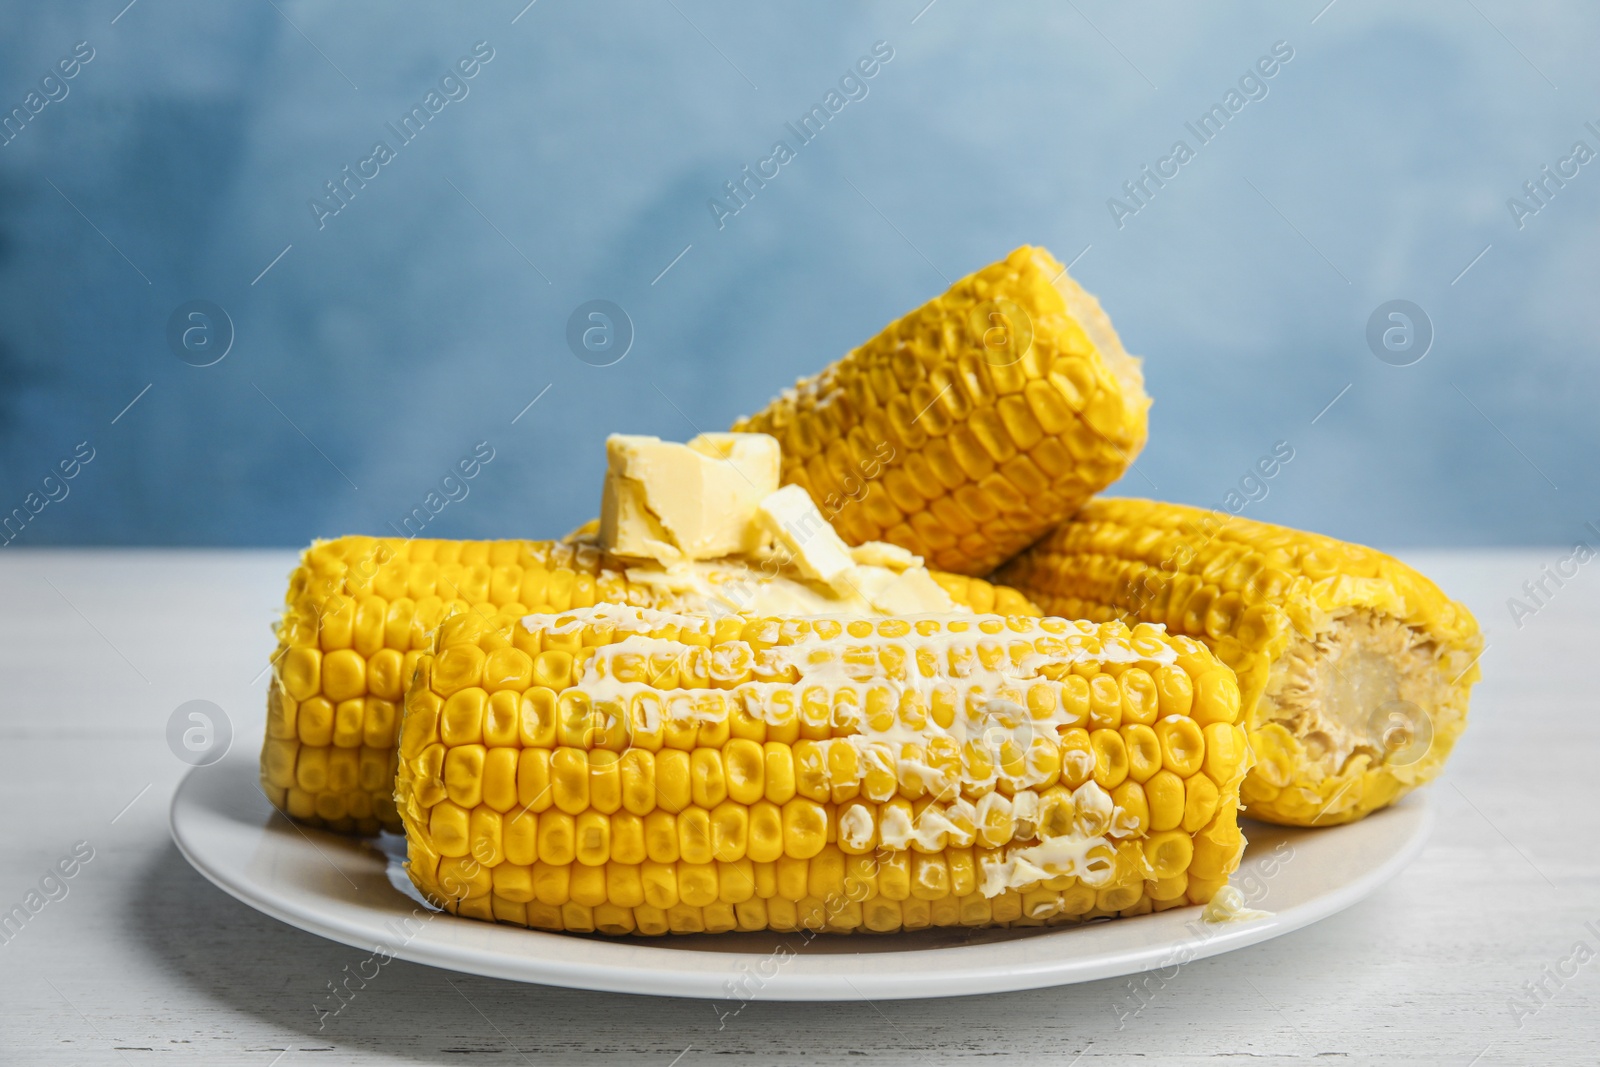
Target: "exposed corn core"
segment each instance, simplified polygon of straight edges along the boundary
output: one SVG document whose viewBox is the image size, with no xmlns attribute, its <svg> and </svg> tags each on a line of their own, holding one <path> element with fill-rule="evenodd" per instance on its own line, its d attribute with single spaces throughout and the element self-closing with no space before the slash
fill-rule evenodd
<svg viewBox="0 0 1600 1067">
<path fill-rule="evenodd" d="M 397 783 L 412 880 L 428 898 L 456 914 L 547 929 L 617 934 L 752 930 L 892 931 L 932 926 L 1060 923 L 1207 902 L 1239 863 L 1238 790 L 1249 759 L 1234 675 L 1199 643 L 1152 628 L 980 614 L 892 618 L 710 617 L 607 605 L 522 618 L 454 616 L 441 627 L 435 653 L 421 661 L 406 703 Z"/>
<path fill-rule="evenodd" d="M 777 569 L 730 559 L 673 571 L 625 563 L 588 546 L 539 541 L 445 541 L 347 537 L 312 545 L 290 578 L 268 693 L 268 721 L 261 762 L 261 787 L 273 805 L 299 821 L 343 831 L 372 832 L 401 829 L 393 799 L 396 741 L 404 690 L 441 621 L 454 614 L 566 610 L 606 602 L 738 613 L 774 603 L 797 613 L 838 610 L 840 599 Z M 935 573 L 933 578 L 951 598 L 952 608 L 1037 615 L 1039 610 L 1014 591 L 964 576 Z"/>
<path fill-rule="evenodd" d="M 1124 472 L 1145 443 L 1148 406 L 1138 360 L 1125 352 L 1104 312 L 1047 251 L 1023 246 L 1004 259 L 955 283 L 947 292 L 905 316 L 813 378 L 803 379 L 757 414 L 737 422 L 735 431 L 770 433 L 782 443 L 782 479 L 805 488 L 848 543 L 884 540 L 906 547 L 948 572 L 986 574 L 1049 530 Z"/>
<path fill-rule="evenodd" d="M 1195 508 L 1133 499 L 1098 499 L 999 572 L 1051 612 L 1089 618 L 1163 623 L 1170 632 L 1199 638 L 1237 672 L 1256 761 L 1241 790 L 1251 816 L 1293 825 L 1347 823 L 1392 802 L 1438 773 L 1465 724 L 1470 686 L 1478 679 L 1482 640 L 1473 616 L 1419 573 L 1381 552 L 1329 538 Z"/>
</svg>

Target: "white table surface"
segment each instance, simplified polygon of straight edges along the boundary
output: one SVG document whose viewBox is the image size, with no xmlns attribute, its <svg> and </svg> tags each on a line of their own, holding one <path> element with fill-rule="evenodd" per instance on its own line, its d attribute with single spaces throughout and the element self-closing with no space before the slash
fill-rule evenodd
<svg viewBox="0 0 1600 1067">
<path fill-rule="evenodd" d="M 965 999 L 824 1005 L 753 1003 L 720 1028 L 715 1003 L 597 994 L 466 977 L 396 960 L 320 1031 L 315 1010 L 335 977 L 364 954 L 288 927 L 236 903 L 189 868 L 167 836 L 167 803 L 185 768 L 166 747 L 165 722 L 179 703 L 206 698 L 228 711 L 238 746 L 259 744 L 271 624 L 293 556 L 287 552 L 7 550 L 0 557 L 0 911 L 9 911 L 76 842 L 89 841 L 95 855 L 0 953 L 0 1063 L 55 1064 L 613 1063 L 692 1067 L 740 1053 L 770 1063 L 951 1062 L 1209 1064 L 1303 1062 L 1489 1065 L 1600 1062 L 1600 956 L 1558 977 L 1580 940 L 1600 954 L 1600 575 L 1585 569 L 1518 630 L 1505 603 L 1558 552 L 1404 553 L 1478 614 L 1490 640 L 1468 730 L 1442 780 L 1431 786 L 1439 827 L 1420 860 L 1387 887 L 1347 912 L 1267 944 L 1186 966 L 1136 1017 L 1119 1018 L 1118 1005 L 1130 1005 L 1127 980 Z"/>
</svg>

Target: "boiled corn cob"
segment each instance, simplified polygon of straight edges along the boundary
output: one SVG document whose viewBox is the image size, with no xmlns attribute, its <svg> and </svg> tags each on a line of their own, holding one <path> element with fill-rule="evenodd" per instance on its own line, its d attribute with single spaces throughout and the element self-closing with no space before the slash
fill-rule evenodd
<svg viewBox="0 0 1600 1067">
<path fill-rule="evenodd" d="M 1239 785 L 1249 761 L 1234 675 L 1198 642 L 1153 628 L 992 615 L 894 618 L 711 617 L 602 605 L 553 615 L 449 618 L 407 693 L 397 781 L 412 880 L 429 899 L 455 914 L 552 930 L 649 934 L 759 930 L 891 931 L 936 926 L 1036 925 L 1135 914 L 1208 901 L 1236 867 L 1244 845 L 1236 820 Z"/>
<path fill-rule="evenodd" d="M 1089 619 L 1164 623 L 1169 632 L 1199 638 L 1237 672 L 1256 761 L 1241 791 L 1251 816 L 1294 826 L 1347 823 L 1392 802 L 1437 774 L 1465 725 L 1470 686 L 1478 679 L 1482 640 L 1473 616 L 1418 572 L 1375 550 L 1215 511 L 1135 499 L 1098 499 L 998 573 L 1054 613 Z"/>
<path fill-rule="evenodd" d="M 1086 499 L 1121 476 L 1146 441 L 1148 404 L 1138 360 L 1127 354 L 1099 304 L 1044 249 L 1025 247 L 952 285 L 947 292 L 906 315 L 815 377 L 802 380 L 759 413 L 736 422 L 735 431 L 770 433 L 782 442 L 782 480 L 805 487 L 848 543 L 885 540 L 909 549 L 948 572 L 985 575 L 1074 512 Z"/>
<path fill-rule="evenodd" d="M 440 621 L 464 611 L 560 611 L 607 601 L 654 607 L 696 606 L 696 598 L 673 585 L 630 579 L 628 565 L 588 546 L 536 541 L 450 541 L 349 537 L 312 545 L 291 577 L 269 686 L 267 731 L 261 761 L 261 788 L 271 802 L 294 819 L 334 829 L 367 833 L 401 828 L 393 802 L 394 750 L 404 689 Z M 957 604 L 974 610 L 1038 615 L 1038 610 L 1017 594 L 978 579 L 935 573 L 934 578 Z"/>
</svg>

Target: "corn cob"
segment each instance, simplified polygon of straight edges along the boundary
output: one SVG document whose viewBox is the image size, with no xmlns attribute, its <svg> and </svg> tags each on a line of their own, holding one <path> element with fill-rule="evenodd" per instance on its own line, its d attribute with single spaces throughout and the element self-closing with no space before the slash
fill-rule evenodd
<svg viewBox="0 0 1600 1067">
<path fill-rule="evenodd" d="M 985 575 L 1073 513 L 1086 499 L 1121 476 L 1146 442 L 1148 404 L 1138 360 L 1125 352 L 1103 310 L 1044 249 L 1025 247 L 953 285 L 946 293 L 908 314 L 813 378 L 801 380 L 758 414 L 737 421 L 735 431 L 770 433 L 782 442 L 782 480 L 805 487 L 848 543 L 885 540 L 905 547 L 948 572 Z"/>
<path fill-rule="evenodd" d="M 464 611 L 561 611 L 607 601 L 652 607 L 699 606 L 691 595 L 667 585 L 630 580 L 626 564 L 589 546 L 537 541 L 446 541 L 347 537 L 312 545 L 291 577 L 269 685 L 267 730 L 261 760 L 261 789 L 276 807 L 301 822 L 363 833 L 401 829 L 393 801 L 394 750 L 404 689 L 440 621 Z M 1040 614 L 1024 597 L 979 579 L 938 573 L 932 575 L 956 604 L 981 612 Z"/>
<path fill-rule="evenodd" d="M 1152 628 L 991 615 L 890 618 L 710 617 L 604 605 L 552 615 L 449 618 L 407 692 L 397 782 L 412 881 L 432 902 L 461 915 L 552 930 L 650 934 L 760 930 L 890 931 L 935 926 L 1037 925 L 1136 914 L 1210 900 L 1236 867 L 1244 845 L 1236 820 L 1238 788 L 1249 760 L 1234 675 L 1198 642 Z"/>
<path fill-rule="evenodd" d="M 1053 613 L 1098 620 L 1163 623 L 1171 633 L 1198 637 L 1237 673 L 1256 761 L 1241 791 L 1251 816 L 1295 826 L 1346 823 L 1381 808 L 1437 774 L 1465 725 L 1470 686 L 1477 680 L 1482 641 L 1473 616 L 1413 569 L 1375 550 L 1215 511 L 1135 499 L 1098 499 L 998 573 Z"/>
</svg>

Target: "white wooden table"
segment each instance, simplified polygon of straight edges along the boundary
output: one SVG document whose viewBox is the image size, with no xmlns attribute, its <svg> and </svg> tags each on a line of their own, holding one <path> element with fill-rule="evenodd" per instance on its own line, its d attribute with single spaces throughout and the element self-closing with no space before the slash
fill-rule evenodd
<svg viewBox="0 0 1600 1067">
<path fill-rule="evenodd" d="M 1517 630 L 1505 602 L 1557 552 L 1407 553 L 1478 614 L 1490 643 L 1469 729 L 1443 780 L 1431 787 L 1440 824 L 1416 864 L 1367 902 L 1302 932 L 1187 967 L 1134 1018 L 1118 1018 L 1128 980 L 957 1000 L 813 1005 L 754 1003 L 720 1029 L 713 1003 L 572 992 L 458 975 L 396 960 L 323 1030 L 312 1007 L 359 952 L 290 928 L 235 902 L 190 870 L 167 836 L 167 802 L 186 767 L 168 751 L 164 728 L 175 707 L 193 698 L 214 701 L 230 714 L 237 746 L 258 745 L 271 623 L 293 556 L 283 552 L 149 551 L 26 551 L 8 547 L 0 556 L 0 911 L 8 911 L 83 840 L 94 854 L 0 951 L 0 1063 L 47 1064 L 619 1063 L 690 1067 L 737 1053 L 780 1064 L 973 1061 L 1094 1065 L 1298 1062 L 1488 1065 L 1600 1063 L 1600 960 L 1574 961 L 1579 941 L 1600 954 L 1600 571 L 1583 570 Z"/>
</svg>

